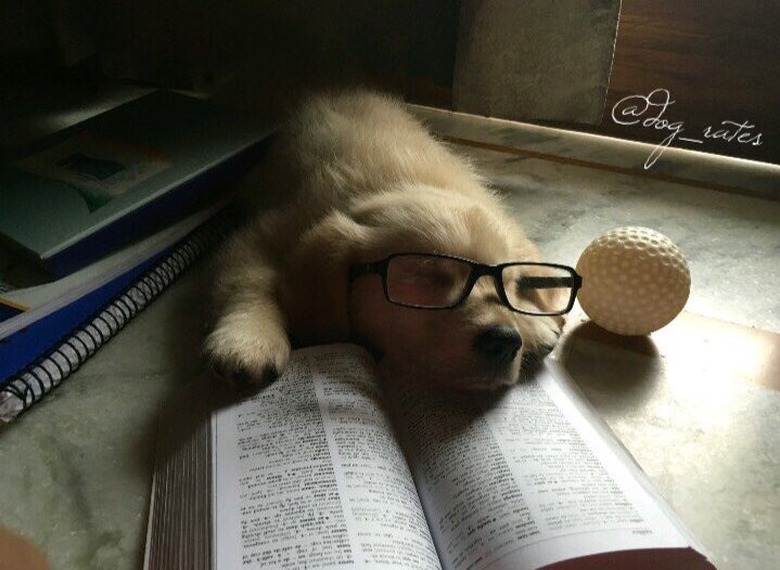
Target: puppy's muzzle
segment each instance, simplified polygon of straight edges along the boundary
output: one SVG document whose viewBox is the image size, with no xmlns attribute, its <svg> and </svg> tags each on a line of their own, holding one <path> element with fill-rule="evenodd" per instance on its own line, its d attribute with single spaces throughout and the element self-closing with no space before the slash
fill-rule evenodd
<svg viewBox="0 0 780 570">
<path fill-rule="evenodd" d="M 516 356 L 522 345 L 522 339 L 519 333 L 511 327 L 494 326 L 486 329 L 478 334 L 473 345 L 474 350 L 488 362 L 493 365 L 498 366 L 502 366 L 511 362 Z"/>
</svg>

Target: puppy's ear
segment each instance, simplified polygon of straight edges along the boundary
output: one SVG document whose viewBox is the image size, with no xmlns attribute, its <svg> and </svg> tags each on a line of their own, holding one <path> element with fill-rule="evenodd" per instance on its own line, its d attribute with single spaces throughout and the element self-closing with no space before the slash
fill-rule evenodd
<svg viewBox="0 0 780 570">
<path fill-rule="evenodd" d="M 346 341 L 349 333 L 349 322 L 347 307 L 349 266 L 356 261 L 368 240 L 370 228 L 360 225 L 348 216 L 340 212 L 333 212 L 305 232 L 286 263 L 280 283 L 280 295 L 289 319 L 290 334 L 296 344 L 305 344 Z"/>
</svg>

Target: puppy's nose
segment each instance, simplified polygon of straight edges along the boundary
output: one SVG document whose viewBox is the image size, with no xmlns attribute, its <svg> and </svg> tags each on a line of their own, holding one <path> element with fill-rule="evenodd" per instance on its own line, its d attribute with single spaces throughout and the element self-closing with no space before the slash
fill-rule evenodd
<svg viewBox="0 0 780 570">
<path fill-rule="evenodd" d="M 476 351 L 484 357 L 489 359 L 498 364 L 510 361 L 514 358 L 522 345 L 522 339 L 519 333 L 511 327 L 495 326 L 486 329 L 477 335 L 473 346 Z"/>
</svg>

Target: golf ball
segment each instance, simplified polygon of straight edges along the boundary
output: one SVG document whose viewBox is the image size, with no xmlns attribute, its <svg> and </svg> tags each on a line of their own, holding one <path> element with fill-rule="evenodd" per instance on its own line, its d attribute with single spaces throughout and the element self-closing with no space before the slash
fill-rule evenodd
<svg viewBox="0 0 780 570">
<path fill-rule="evenodd" d="M 681 312 L 689 296 L 691 280 L 688 264 L 680 249 L 666 236 L 654 230 L 641 227 L 623 227 L 612 230 L 593 241 L 583 252 L 576 266 L 577 272 L 583 277 L 583 284 L 578 295 L 579 304 L 593 322 L 613 333 L 624 335 L 644 335 L 659 329 L 667 324 Z"/>
</svg>

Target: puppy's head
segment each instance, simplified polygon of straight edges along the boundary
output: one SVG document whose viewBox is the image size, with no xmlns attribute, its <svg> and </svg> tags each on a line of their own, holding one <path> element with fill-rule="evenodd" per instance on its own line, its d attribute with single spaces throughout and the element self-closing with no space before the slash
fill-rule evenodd
<svg viewBox="0 0 780 570">
<path fill-rule="evenodd" d="M 347 223 L 343 217 L 339 219 L 340 230 L 329 238 L 318 237 L 318 247 L 339 235 L 338 244 L 331 243 L 333 251 L 343 251 L 334 267 L 341 266 L 335 274 L 320 283 L 324 290 L 330 288 L 330 312 L 318 319 L 336 321 L 343 315 L 352 338 L 362 341 L 378 353 L 389 371 L 412 376 L 459 389 L 492 389 L 516 382 L 524 369 L 549 351 L 557 340 L 562 322 L 561 317 L 531 316 L 513 311 L 504 304 L 493 277 L 486 275 L 477 280 L 465 300 L 455 308 L 436 310 L 411 308 L 389 302 L 379 273 L 361 274 L 348 281 L 345 265 L 382 259 L 400 252 L 434 253 L 456 256 L 490 265 L 513 261 L 539 261 L 537 250 L 516 225 L 503 214 L 493 199 L 477 200 L 428 187 L 415 187 L 387 193 L 356 205 Z M 544 291 L 527 296 L 524 302 L 544 310 L 552 301 Z M 334 307 L 343 294 L 344 307 Z M 309 324 L 315 313 L 309 310 Z"/>
</svg>

